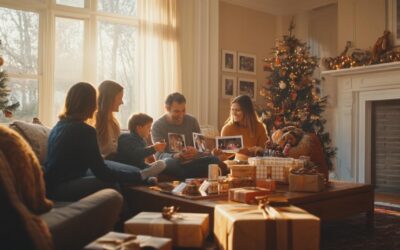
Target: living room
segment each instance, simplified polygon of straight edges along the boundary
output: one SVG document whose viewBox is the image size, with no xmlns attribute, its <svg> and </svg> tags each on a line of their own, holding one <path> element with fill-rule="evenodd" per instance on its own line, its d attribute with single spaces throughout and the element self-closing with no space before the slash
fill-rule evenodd
<svg viewBox="0 0 400 250">
<path fill-rule="evenodd" d="M 320 115 L 327 121 L 322 129 L 330 135 L 330 147 L 336 148 L 329 174 L 329 180 L 349 182 L 372 186 L 375 199 L 375 238 L 393 237 L 382 236 L 378 229 L 385 226 L 376 220 L 391 221 L 376 212 L 390 211 L 392 221 L 399 221 L 400 187 L 398 143 L 400 129 L 395 119 L 399 113 L 400 85 L 399 74 L 400 64 L 395 56 L 388 58 L 383 55 L 397 55 L 400 42 L 399 15 L 400 2 L 396 0 L 322 0 L 281 1 L 265 0 L 121 0 L 117 1 L 97 0 L 0 0 L 0 58 L 0 68 L 6 72 L 9 90 L 6 106 L 18 103 L 17 107 L 0 115 L 0 123 L 7 126 L 16 121 L 32 122 L 35 117 L 47 128 L 54 127 L 62 110 L 66 93 L 75 83 L 83 81 L 91 83 L 96 88 L 105 80 L 111 79 L 124 86 L 123 104 L 116 115 L 122 130 L 127 130 L 129 117 L 136 112 L 146 113 L 156 120 L 166 112 L 164 101 L 170 93 L 179 92 L 186 97 L 186 112 L 194 116 L 202 127 L 210 130 L 218 136 L 231 111 L 231 101 L 237 95 L 249 95 L 261 117 L 268 99 L 264 91 L 270 79 L 269 61 L 276 63 L 276 51 L 285 36 L 294 36 L 305 44 L 311 56 L 317 57 L 318 64 L 312 76 L 321 81 L 319 96 L 327 96 L 325 111 Z M 333 249 L 339 237 L 346 238 L 345 245 L 359 244 L 336 231 L 339 226 L 353 225 L 367 240 L 371 232 L 354 224 L 348 221 L 325 225 L 321 222 L 320 249 Z M 380 61 L 368 62 L 365 56 L 372 55 L 382 46 L 384 50 Z M 180 205 L 183 212 L 196 212 L 184 202 L 175 201 L 174 206 Z M 346 66 L 347 59 L 357 55 L 358 65 Z M 133 190 L 129 197 L 146 197 L 141 190 Z M 308 211 L 305 205 L 292 197 L 293 204 Z M 367 201 L 360 199 L 360 204 L 365 201 L 367 205 L 358 212 L 371 212 Z M 210 212 L 209 206 L 203 204 L 197 211 Z M 253 62 L 250 68 L 240 63 L 242 59 Z M 369 244 L 371 249 L 379 249 L 377 241 Z M 390 37 L 384 35 L 385 30 L 391 31 Z M 394 249 L 399 245 L 385 245 Z M 164 197 L 151 197 L 162 201 Z M 394 225 L 391 232 L 397 231 Z M 390 43 L 383 39 L 389 37 Z"/>
</svg>

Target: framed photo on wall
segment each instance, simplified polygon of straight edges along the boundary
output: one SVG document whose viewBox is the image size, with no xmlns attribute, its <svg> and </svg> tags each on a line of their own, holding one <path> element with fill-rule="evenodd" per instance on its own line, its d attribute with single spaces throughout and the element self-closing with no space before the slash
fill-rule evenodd
<svg viewBox="0 0 400 250">
<path fill-rule="evenodd" d="M 224 98 L 228 98 L 228 99 L 232 98 L 236 96 L 236 89 L 237 89 L 236 85 L 237 85 L 236 81 L 236 77 L 232 76 L 224 75 L 222 77 L 222 97 Z"/>
<path fill-rule="evenodd" d="M 238 71 L 239 73 L 252 74 L 256 74 L 256 56 L 254 55 L 242 53 L 239 52 L 238 55 Z"/>
<path fill-rule="evenodd" d="M 236 72 L 236 51 L 222 50 L 222 71 L 231 72 Z"/>
<path fill-rule="evenodd" d="M 388 27 L 391 31 L 393 35 L 393 43 L 396 45 L 400 45 L 400 0 L 389 0 L 388 5 L 388 21 L 389 27 Z"/>
<path fill-rule="evenodd" d="M 238 83 L 238 95 L 247 95 L 254 101 L 256 101 L 256 90 L 257 92 L 256 80 L 254 79 L 249 79 L 239 78 Z"/>
</svg>

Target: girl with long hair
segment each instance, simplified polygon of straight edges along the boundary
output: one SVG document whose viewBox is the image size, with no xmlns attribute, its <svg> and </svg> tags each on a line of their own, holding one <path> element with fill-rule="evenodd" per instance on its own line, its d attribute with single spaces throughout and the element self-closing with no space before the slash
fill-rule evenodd
<svg viewBox="0 0 400 250">
<path fill-rule="evenodd" d="M 123 102 L 123 87 L 119 84 L 115 82 L 110 80 L 106 80 L 101 83 L 98 88 L 99 95 L 97 101 L 98 110 L 97 110 L 95 118 L 95 126 L 101 154 L 106 158 L 108 157 L 117 151 L 117 146 L 118 138 L 120 134 L 120 127 L 119 123 L 115 117 L 114 112 L 119 112 L 119 107 Z"/>
<path fill-rule="evenodd" d="M 253 104 L 249 96 L 245 95 L 240 95 L 233 99 L 231 103 L 230 115 L 221 131 L 221 136 L 229 136 L 242 135 L 244 147 L 252 152 L 258 151 L 260 148 L 264 148 L 266 142 L 268 138 L 266 129 L 264 124 L 260 120 L 254 109 Z"/>
</svg>

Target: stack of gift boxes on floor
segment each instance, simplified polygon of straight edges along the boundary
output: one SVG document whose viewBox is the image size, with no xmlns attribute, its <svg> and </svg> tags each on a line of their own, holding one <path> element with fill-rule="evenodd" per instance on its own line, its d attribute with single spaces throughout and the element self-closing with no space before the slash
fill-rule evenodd
<svg viewBox="0 0 400 250">
<path fill-rule="evenodd" d="M 248 159 L 248 163 L 238 164 L 229 164 L 230 174 L 226 177 L 220 177 L 218 172 L 210 175 L 208 180 L 201 185 L 193 182 L 199 179 L 188 180 L 185 187 L 191 189 L 197 186 L 196 192 L 192 190 L 188 193 L 199 193 L 199 190 L 211 194 L 226 194 L 231 202 L 221 205 L 216 205 L 214 212 L 214 231 L 215 239 L 221 249 L 319 249 L 320 223 L 319 219 L 300 208 L 289 204 L 280 191 L 276 193 L 277 185 L 285 184 L 290 186 L 288 190 L 298 192 L 317 192 L 323 190 L 324 186 L 323 177 L 311 168 L 312 164 L 306 156 L 299 159 L 272 157 L 256 157 Z M 174 247 L 188 248 L 203 247 L 210 230 L 208 214 L 196 213 L 176 213 L 166 217 L 164 212 L 142 212 L 125 222 L 125 233 L 141 236 L 127 242 L 137 242 L 133 246 L 143 247 L 143 242 L 151 240 L 155 249 L 170 249 Z M 119 242 L 125 244 L 126 240 L 109 240 L 106 234 L 105 239 L 101 238 L 91 245 L 107 242 L 112 243 Z M 215 172 L 215 165 L 208 168 Z"/>
</svg>

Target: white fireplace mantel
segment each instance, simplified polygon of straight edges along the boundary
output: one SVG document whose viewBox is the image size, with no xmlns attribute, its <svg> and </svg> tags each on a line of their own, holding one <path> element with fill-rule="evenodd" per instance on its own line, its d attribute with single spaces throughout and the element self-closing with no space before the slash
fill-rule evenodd
<svg viewBox="0 0 400 250">
<path fill-rule="evenodd" d="M 334 140 L 338 149 L 336 163 L 336 173 L 340 179 L 346 180 L 350 180 L 362 183 L 371 183 L 371 105 L 373 101 L 383 100 L 400 99 L 400 62 L 389 63 L 345 69 L 325 71 L 321 73 L 329 82 L 329 78 L 337 82 L 337 86 L 336 107 L 334 107 L 334 130 L 333 132 Z"/>
</svg>

